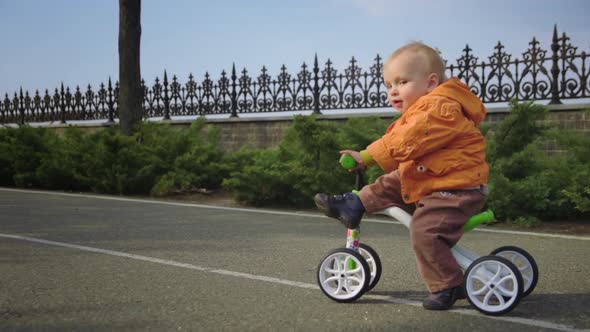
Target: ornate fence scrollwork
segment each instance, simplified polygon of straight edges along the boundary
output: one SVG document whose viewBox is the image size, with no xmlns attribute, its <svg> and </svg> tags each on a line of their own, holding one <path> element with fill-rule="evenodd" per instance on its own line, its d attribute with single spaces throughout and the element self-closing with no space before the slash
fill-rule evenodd
<svg viewBox="0 0 590 332">
<path fill-rule="evenodd" d="M 312 68 L 303 63 L 298 73 L 291 74 L 283 64 L 277 77 L 271 75 L 264 65 L 259 75 L 251 76 L 245 68 L 239 72 L 232 66 L 231 75 L 222 70 L 219 80 L 215 81 L 207 72 L 200 82 L 191 74 L 183 85 L 175 74 L 170 81 L 165 70 L 162 82 L 157 76 L 151 88 L 143 79 L 141 85 L 144 96 L 142 105 L 144 118 L 156 118 L 169 119 L 176 116 L 192 116 L 224 114 L 234 117 L 247 113 L 302 111 L 312 111 L 317 114 L 324 110 L 377 108 L 389 107 L 386 89 L 382 82 L 383 60 L 378 54 L 366 72 L 353 56 L 348 65 L 340 74 L 328 58 L 321 69 L 316 54 Z M 543 49 L 535 37 L 529 44 L 529 48 L 518 57 L 507 54 L 501 41 L 495 45 L 493 54 L 482 60 L 473 55 L 472 49 L 467 44 L 457 62 L 446 67 L 448 73 L 461 79 L 487 104 L 506 102 L 513 99 L 546 101 L 551 104 L 560 104 L 563 100 L 590 98 L 590 71 L 587 63 L 589 56 L 585 51 L 580 52 L 564 32 L 560 37 L 555 26 L 550 51 Z M 89 84 L 85 92 L 77 86 L 73 90 L 63 85 L 52 94 L 46 89 L 43 96 L 37 91 L 33 94 L 21 90 L 11 98 L 7 92 L 0 101 L 0 123 L 59 122 L 105 119 L 112 122 L 118 117 L 118 81 L 113 85 L 110 78 L 107 85 L 101 83 L 96 92 Z"/>
</svg>

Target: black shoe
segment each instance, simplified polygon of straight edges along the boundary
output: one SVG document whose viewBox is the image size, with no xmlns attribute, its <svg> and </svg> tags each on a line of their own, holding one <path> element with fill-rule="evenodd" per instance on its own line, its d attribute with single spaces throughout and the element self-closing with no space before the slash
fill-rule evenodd
<svg viewBox="0 0 590 332">
<path fill-rule="evenodd" d="M 455 287 L 456 291 L 456 299 L 458 300 L 462 300 L 467 298 L 465 292 L 464 287 L 462 286 L 457 286 L 459 287 Z"/>
<path fill-rule="evenodd" d="M 340 195 L 331 196 L 321 193 L 315 195 L 314 200 L 317 207 L 324 212 L 326 216 L 337 219 L 346 227 L 350 229 L 354 229 L 358 227 L 365 212 L 365 209 L 359 197 L 353 193 L 347 193 Z"/>
<path fill-rule="evenodd" d="M 456 287 L 440 291 L 441 292 L 431 293 L 423 302 L 423 308 L 430 310 L 447 310 L 451 308 L 455 302 L 459 299 L 463 299 L 466 297 L 461 286 Z"/>
</svg>

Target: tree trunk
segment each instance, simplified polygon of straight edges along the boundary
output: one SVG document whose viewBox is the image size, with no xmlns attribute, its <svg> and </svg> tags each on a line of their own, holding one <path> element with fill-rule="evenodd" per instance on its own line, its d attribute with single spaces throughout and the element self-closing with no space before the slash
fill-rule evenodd
<svg viewBox="0 0 590 332">
<path fill-rule="evenodd" d="M 120 126 L 123 133 L 130 135 L 134 133 L 142 119 L 142 114 L 143 92 L 141 88 L 140 55 L 141 23 L 141 0 L 119 0 L 119 37 L 118 41 L 119 59 L 119 112 Z"/>
</svg>

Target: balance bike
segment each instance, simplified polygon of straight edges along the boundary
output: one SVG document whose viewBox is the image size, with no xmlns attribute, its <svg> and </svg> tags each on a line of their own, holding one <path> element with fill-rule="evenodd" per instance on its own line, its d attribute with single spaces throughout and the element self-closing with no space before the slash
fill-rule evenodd
<svg viewBox="0 0 590 332">
<path fill-rule="evenodd" d="M 538 267 L 533 257 L 524 249 L 514 246 L 503 246 L 492 251 L 489 255 L 481 256 L 457 244 L 452 249 L 453 256 L 464 271 L 464 292 L 470 304 L 482 313 L 495 316 L 507 313 L 514 309 L 522 298 L 532 292 L 538 282 Z M 368 245 L 360 242 L 360 228 L 347 230 L 346 247 L 332 250 L 322 259 L 317 269 L 317 282 L 324 295 L 337 302 L 345 303 L 354 301 L 375 287 L 380 279 L 382 271 L 381 261 L 376 251 Z M 409 229 L 411 222 L 411 215 L 397 207 L 391 207 L 375 213 L 394 218 Z M 472 216 L 464 227 L 465 234 L 479 225 L 494 220 L 493 212 L 489 210 Z M 343 156 L 341 163 L 347 170 L 355 166 L 355 160 L 349 156 Z M 361 188 L 362 173 L 357 171 L 357 189 Z"/>
</svg>

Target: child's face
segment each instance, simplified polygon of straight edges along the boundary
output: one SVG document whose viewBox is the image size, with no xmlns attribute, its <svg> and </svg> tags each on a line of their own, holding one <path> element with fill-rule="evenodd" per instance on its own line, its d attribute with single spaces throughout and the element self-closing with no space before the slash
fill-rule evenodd
<svg viewBox="0 0 590 332">
<path fill-rule="evenodd" d="M 420 53 L 410 52 L 404 52 L 387 61 L 383 68 L 383 74 L 384 82 L 388 90 L 388 98 L 390 103 L 394 108 L 403 113 L 421 97 L 432 91 L 438 84 L 438 76 L 433 73 L 429 73 L 426 57 Z"/>
</svg>

